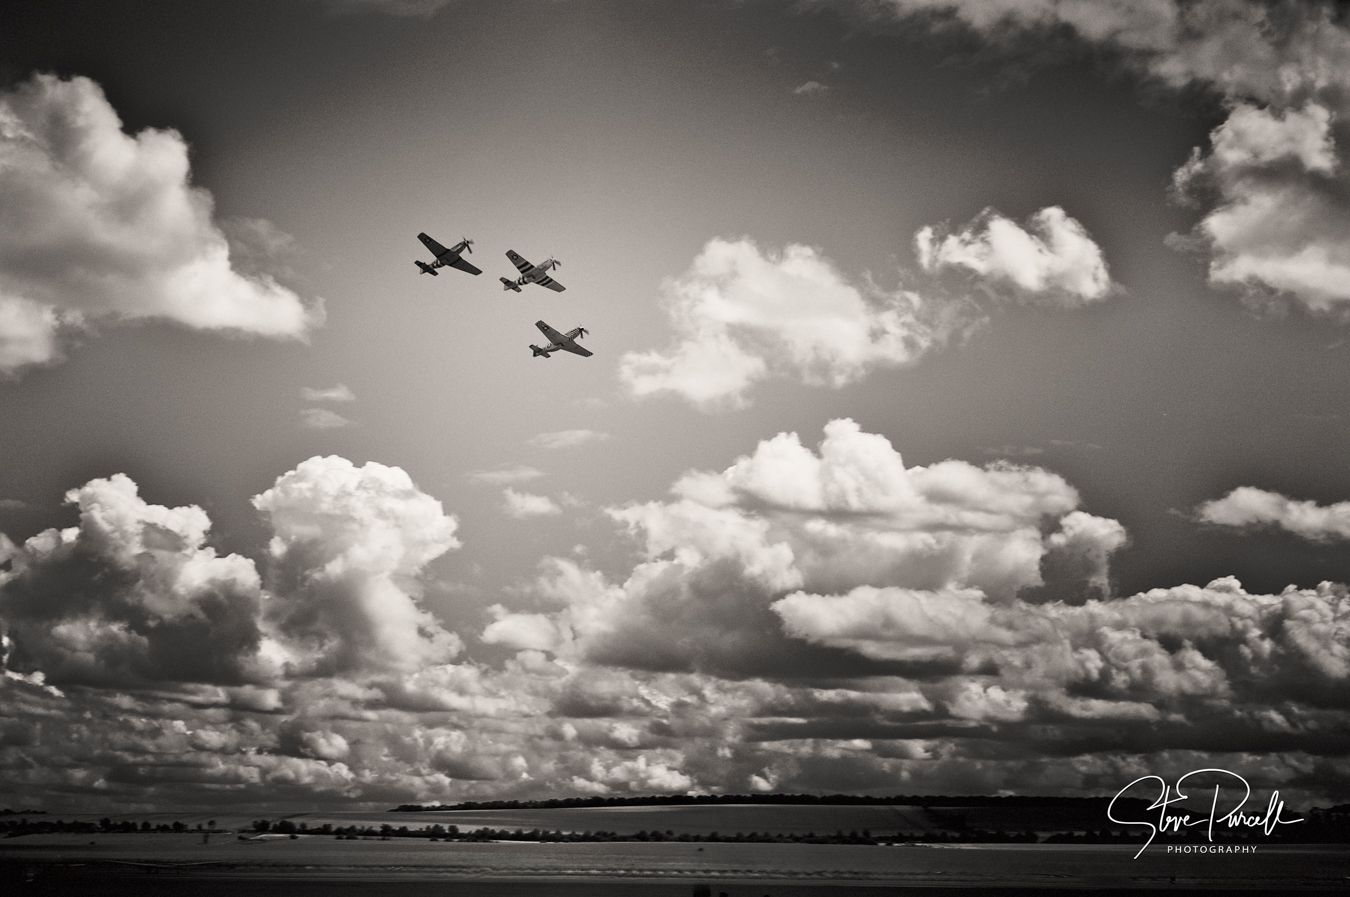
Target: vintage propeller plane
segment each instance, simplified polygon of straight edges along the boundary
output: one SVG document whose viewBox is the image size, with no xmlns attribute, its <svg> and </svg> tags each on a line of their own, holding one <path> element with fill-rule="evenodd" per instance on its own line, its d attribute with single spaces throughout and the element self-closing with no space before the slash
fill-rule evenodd
<svg viewBox="0 0 1350 897">
<path fill-rule="evenodd" d="M 576 339 L 585 337 L 588 332 L 584 327 L 578 327 L 564 334 L 553 328 L 544 321 L 536 321 L 536 326 L 550 342 L 547 346 L 541 347 L 530 344 L 534 357 L 549 357 L 551 352 L 560 351 L 566 351 L 583 356 L 590 357 L 593 353 L 576 343 Z"/>
<path fill-rule="evenodd" d="M 439 275 L 435 268 L 446 266 L 453 267 L 474 275 L 482 274 L 480 269 L 461 257 L 464 252 L 472 253 L 472 241 L 464 238 L 452 248 L 447 249 L 425 233 L 419 233 L 418 238 L 435 257 L 433 262 L 429 264 L 415 259 L 415 263 L 423 274 Z"/>
<path fill-rule="evenodd" d="M 506 255 L 522 275 L 516 281 L 505 277 L 500 278 L 504 289 L 520 292 L 523 285 L 534 283 L 558 292 L 565 291 L 564 286 L 548 275 L 548 271 L 560 267 L 560 261 L 551 257 L 538 265 L 534 265 L 513 250 L 507 250 Z"/>
</svg>

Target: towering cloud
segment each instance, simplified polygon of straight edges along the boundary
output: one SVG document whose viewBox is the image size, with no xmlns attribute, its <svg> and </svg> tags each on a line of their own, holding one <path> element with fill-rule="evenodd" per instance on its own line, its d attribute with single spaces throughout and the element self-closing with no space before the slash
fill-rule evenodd
<svg viewBox="0 0 1350 897">
<path fill-rule="evenodd" d="M 129 136 L 98 85 L 88 79 L 39 75 L 0 95 L 0 374 L 14 374 L 25 366 L 59 361 L 61 331 L 86 324 L 143 319 L 167 320 L 186 327 L 280 338 L 299 338 L 323 318 L 320 306 L 306 303 L 266 273 L 246 277 L 232 267 L 227 239 L 214 221 L 211 194 L 190 182 L 188 147 L 176 131 L 149 129 Z"/>
<path fill-rule="evenodd" d="M 418 577 L 427 563 L 460 544 L 454 536 L 458 521 L 445 513 L 439 502 L 417 489 L 404 470 L 371 462 L 359 468 L 344 458 L 333 456 L 311 458 L 278 479 L 273 487 L 252 499 L 254 506 L 266 516 L 274 534 L 269 546 L 272 589 L 286 597 L 273 603 L 272 616 L 280 634 L 295 647 L 286 660 L 293 671 L 327 673 L 367 669 L 410 670 L 451 659 L 462 648 L 458 637 L 444 629 L 419 603 Z"/>
<path fill-rule="evenodd" d="M 65 529 L 49 529 L 8 550 L 0 540 L 0 557 L 8 561 L 9 573 L 0 572 L 0 621 L 12 646 L 6 663 L 11 670 L 42 673 L 50 683 L 135 686 L 191 682 L 237 685 L 268 681 L 277 671 L 267 656 L 260 616 L 263 599 L 259 576 L 252 561 L 237 555 L 220 556 L 206 542 L 209 526 L 206 514 L 196 506 L 171 508 L 144 502 L 130 478 L 120 474 L 92 481 L 66 495 L 79 509 L 79 525 Z"/>
</svg>

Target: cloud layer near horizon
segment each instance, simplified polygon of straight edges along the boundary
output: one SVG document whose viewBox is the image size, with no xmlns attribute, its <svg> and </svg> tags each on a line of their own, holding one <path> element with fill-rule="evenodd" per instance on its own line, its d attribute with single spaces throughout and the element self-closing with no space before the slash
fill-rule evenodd
<svg viewBox="0 0 1350 897">
<path fill-rule="evenodd" d="M 1274 788 L 1344 794 L 1350 775 L 1330 760 L 1347 725 L 1350 596 L 1337 584 L 1252 595 L 1230 578 L 1113 597 L 1108 563 L 1127 537 L 1120 523 L 1085 511 L 1073 486 L 1047 469 L 1004 462 L 906 465 L 887 439 L 837 419 L 814 450 L 793 433 L 766 439 L 721 471 L 693 471 L 676 481 L 668 498 L 608 508 L 608 517 L 634 540 L 636 563 L 606 571 L 562 558 L 545 558 L 536 577 L 488 606 L 481 631 L 452 631 L 425 604 L 422 585 L 435 561 L 458 546 L 458 521 L 397 468 L 315 456 L 252 499 L 272 534 L 260 560 L 215 551 L 202 509 L 151 504 L 125 475 L 96 479 L 69 493 L 79 523 L 16 543 L 0 535 L 0 619 L 8 725 L 0 753 L 7 801 L 97 800 L 111 806 L 371 802 L 700 790 L 1051 790 L 1072 794 L 1118 787 L 1138 775 L 1224 754 Z M 505 658 L 490 664 L 472 657 L 480 641 Z"/>
<path fill-rule="evenodd" d="M 176 131 L 147 129 L 129 136 L 99 85 L 85 77 L 67 79 L 41 74 L 0 94 L 0 376 L 14 376 L 27 367 L 59 362 L 66 333 L 89 325 L 138 320 L 164 320 L 190 328 L 276 338 L 301 338 L 324 318 L 320 302 L 307 303 L 268 274 L 244 275 L 232 267 L 229 242 L 214 220 L 211 193 L 191 183 L 187 145 Z"/>
</svg>

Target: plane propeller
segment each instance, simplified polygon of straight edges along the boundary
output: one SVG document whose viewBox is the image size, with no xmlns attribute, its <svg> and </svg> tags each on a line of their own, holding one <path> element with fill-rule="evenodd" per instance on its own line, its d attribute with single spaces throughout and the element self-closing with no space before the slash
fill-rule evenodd
<svg viewBox="0 0 1350 897">
<path fill-rule="evenodd" d="M 464 250 L 471 254 L 472 254 L 473 250 L 472 249 L 473 241 L 466 238 L 462 238 L 462 242 L 464 245 Z"/>
<path fill-rule="evenodd" d="M 587 336 L 588 332 L 584 327 L 578 327 L 578 338 L 583 338 Z"/>
</svg>

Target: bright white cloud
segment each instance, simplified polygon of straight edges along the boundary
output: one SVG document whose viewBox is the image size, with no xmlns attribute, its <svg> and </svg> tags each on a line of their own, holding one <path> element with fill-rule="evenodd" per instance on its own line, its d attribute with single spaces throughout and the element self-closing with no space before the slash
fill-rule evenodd
<svg viewBox="0 0 1350 897">
<path fill-rule="evenodd" d="M 597 759 L 591 765 L 586 776 L 577 776 L 572 784 L 579 792 L 591 794 L 601 794 L 613 791 L 642 792 L 684 792 L 692 787 L 693 781 L 690 777 L 667 763 L 659 760 L 649 760 L 648 755 L 644 754 L 634 759 L 617 762 L 608 766 Z"/>
<path fill-rule="evenodd" d="M 1271 298 L 1270 292 L 1297 297 L 1307 308 L 1319 312 L 1345 312 L 1350 301 L 1350 248 L 1343 235 L 1350 231 L 1350 203 L 1344 198 L 1346 184 L 1332 132 L 1332 113 L 1326 108 L 1311 102 L 1301 108 L 1281 111 L 1240 104 L 1212 134 L 1212 150 L 1207 156 L 1197 149 L 1191 160 L 1175 174 L 1178 195 L 1208 202 L 1213 206 L 1196 227 L 1196 239 L 1210 250 L 1209 280 L 1222 285 L 1267 288 L 1247 294 L 1254 302 Z"/>
<path fill-rule="evenodd" d="M 1303 538 L 1316 541 L 1339 541 L 1350 540 L 1350 502 L 1321 505 L 1311 501 L 1292 499 L 1275 492 L 1251 487 L 1238 487 L 1222 498 L 1203 503 L 1196 509 L 1199 519 L 1212 524 L 1234 527 L 1273 527 L 1285 530 Z"/>
<path fill-rule="evenodd" d="M 536 592 L 564 607 L 551 615 L 499 615 L 493 634 L 500 642 L 539 648 L 551 643 L 558 653 L 641 667 L 674 668 L 705 665 L 745 670 L 790 659 L 791 651 L 770 607 L 795 589 L 896 588 L 914 594 L 973 596 L 981 602 L 1011 602 L 1024 590 L 1052 586 L 1081 595 L 1091 588 L 1106 592 L 1109 555 L 1125 542 L 1121 525 L 1077 510 L 1078 493 L 1061 478 L 1043 469 L 999 463 L 980 467 L 956 460 L 908 468 L 884 436 L 866 433 L 850 419 L 829 422 L 818 452 L 803 445 L 796 434 L 779 434 L 720 473 L 694 471 L 674 484 L 672 500 L 612 508 L 609 515 L 642 541 L 645 559 L 618 585 L 569 561 L 554 559 L 536 585 Z"/>
<path fill-rule="evenodd" d="M 930 273 L 944 268 L 962 268 L 995 283 L 1011 284 L 1025 295 L 1046 303 L 1074 306 L 1106 298 L 1111 284 L 1102 251 L 1079 222 L 1067 215 L 1060 207 L 1050 206 L 1033 214 L 1024 228 L 990 208 L 960 230 L 951 232 L 944 228 L 924 227 L 916 235 L 915 242 L 921 267 Z"/>
<path fill-rule="evenodd" d="M 608 433 L 589 429 L 572 429 L 568 430 L 541 433 L 530 439 L 530 444 L 544 449 L 553 450 L 566 449 L 608 440 L 612 437 Z"/>
<path fill-rule="evenodd" d="M 503 494 L 503 509 L 508 516 L 518 519 L 524 519 L 557 515 L 561 513 L 561 508 L 550 497 L 522 492 L 507 487 Z"/>
<path fill-rule="evenodd" d="M 549 615 L 530 613 L 512 613 L 501 605 L 494 605 L 488 610 L 496 619 L 483 630 L 482 639 L 486 644 L 499 644 L 518 650 L 557 651 L 561 642 L 557 625 Z"/>
<path fill-rule="evenodd" d="M 98 85 L 88 79 L 39 75 L 0 95 L 0 329 L 0 371 L 12 373 L 21 366 L 55 361 L 56 322 L 110 322 L 139 319 L 167 320 L 191 328 L 282 338 L 301 338 L 323 318 L 320 304 L 308 304 L 266 274 L 244 276 L 232 267 L 227 239 L 212 219 L 212 198 L 206 190 L 191 185 L 187 146 L 176 131 L 148 129 L 129 136 Z"/>
<path fill-rule="evenodd" d="M 274 534 L 268 549 L 273 561 L 273 591 L 286 597 L 269 608 L 276 626 L 296 648 L 286 659 L 294 669 L 327 672 L 368 668 L 405 670 L 450 659 L 462 648 L 458 636 L 444 629 L 419 602 L 418 578 L 427 563 L 460 544 L 455 537 L 456 519 L 446 514 L 438 501 L 418 490 L 404 470 L 371 462 L 359 468 L 341 457 L 312 457 L 278 479 L 273 487 L 253 498 L 253 505 L 266 516 Z"/>
<path fill-rule="evenodd" d="M 861 287 L 847 281 L 827 258 L 811 247 L 791 244 L 780 253 L 765 252 L 748 239 L 734 241 L 711 239 L 685 274 L 664 284 L 666 310 L 675 331 L 675 343 L 665 351 L 627 352 L 620 361 L 620 375 L 632 395 L 641 397 L 670 391 L 704 408 L 744 406 L 749 387 L 769 377 L 792 377 L 813 385 L 841 386 L 859 379 L 873 368 L 907 365 L 946 340 L 953 328 L 949 310 L 935 310 L 911 292 L 886 293 L 869 285 Z"/>
</svg>

